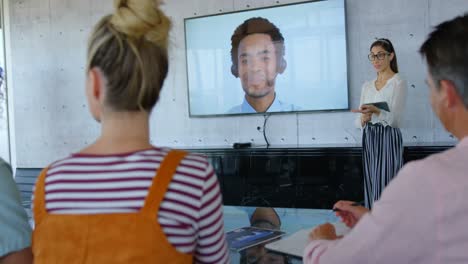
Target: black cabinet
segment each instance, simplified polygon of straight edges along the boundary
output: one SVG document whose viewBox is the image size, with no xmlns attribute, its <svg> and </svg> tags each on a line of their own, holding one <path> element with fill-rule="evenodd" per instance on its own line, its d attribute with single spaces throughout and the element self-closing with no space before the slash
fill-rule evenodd
<svg viewBox="0 0 468 264">
<path fill-rule="evenodd" d="M 274 207 L 303 208 L 331 208 L 336 201 L 342 199 L 357 201 L 362 201 L 364 196 L 363 191 L 362 158 L 361 147 L 310 147 L 306 148 L 233 149 L 229 148 L 203 149 L 189 149 L 189 151 L 205 155 L 213 166 L 219 179 L 225 205 L 269 206 Z M 29 208 L 30 204 L 32 187 L 41 168 L 17 168 L 15 181 L 19 187 L 24 205 Z M 429 155 L 445 150 L 451 146 L 405 146 L 404 155 L 405 162 L 423 158 Z"/>
<path fill-rule="evenodd" d="M 362 149 L 358 147 L 313 147 L 309 148 L 229 149 L 191 149 L 190 151 L 205 155 L 212 164 L 219 178 L 223 195 L 224 204 L 229 205 L 263 206 L 297 208 L 331 208 L 336 201 L 343 199 L 355 201 L 364 201 L 362 158 Z M 404 162 L 423 158 L 429 155 L 445 150 L 451 146 L 415 146 L 404 148 Z"/>
<path fill-rule="evenodd" d="M 214 150 L 204 149 L 190 150 L 206 155 L 213 166 L 219 178 L 224 199 L 224 204 L 231 205 L 264 206 L 302 208 L 330 208 L 337 200 L 344 199 L 362 201 L 363 196 L 361 148 L 331 148 L 279 149 L 244 149 L 240 150 L 226 149 L 218 149 Z"/>
</svg>

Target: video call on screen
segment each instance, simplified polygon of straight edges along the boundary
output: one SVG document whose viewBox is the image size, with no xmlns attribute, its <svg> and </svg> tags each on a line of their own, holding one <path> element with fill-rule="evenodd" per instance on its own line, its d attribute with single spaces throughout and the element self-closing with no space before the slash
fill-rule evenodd
<svg viewBox="0 0 468 264">
<path fill-rule="evenodd" d="M 346 29 L 345 7 L 344 0 L 328 0 L 286 5 L 203 17 L 189 18 L 185 20 L 186 53 L 189 102 L 190 116 L 232 115 L 237 114 L 252 114 L 245 107 L 245 99 L 249 93 L 244 87 L 249 87 L 247 83 L 254 85 L 264 76 L 269 84 L 274 83 L 275 103 L 266 112 L 274 112 L 333 110 L 348 109 L 348 97 Z M 231 38 L 236 28 L 246 20 L 259 17 L 266 19 L 278 28 L 284 39 L 284 58 L 285 64 L 282 73 L 277 64 L 275 74 L 261 73 L 264 69 L 257 65 L 258 75 L 251 74 L 250 77 L 235 76 L 232 72 L 233 62 L 231 58 Z M 265 45 L 253 39 L 242 46 L 255 52 L 260 49 L 254 45 Z M 251 97 L 258 99 L 263 94 L 258 94 Z M 246 65 L 251 61 L 240 61 Z"/>
</svg>

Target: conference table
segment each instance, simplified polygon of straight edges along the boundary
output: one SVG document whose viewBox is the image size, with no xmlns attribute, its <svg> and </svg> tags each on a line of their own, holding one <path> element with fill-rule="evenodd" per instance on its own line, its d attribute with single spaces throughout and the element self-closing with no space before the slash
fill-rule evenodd
<svg viewBox="0 0 468 264">
<path fill-rule="evenodd" d="M 244 227 L 261 225 L 257 227 L 280 230 L 286 233 L 281 239 L 285 239 L 297 232 L 305 229 L 311 230 L 316 226 L 328 222 L 338 225 L 343 225 L 331 210 L 319 209 L 278 208 L 264 207 L 226 206 L 224 206 L 224 215 L 225 231 L 227 232 Z M 281 264 L 286 263 L 291 264 L 302 263 L 302 258 L 290 255 L 282 254 L 275 251 L 271 251 L 265 248 L 266 243 L 251 247 L 240 251 L 234 250 L 230 250 L 231 263 L 239 264 L 242 263 L 270 263 Z"/>
</svg>

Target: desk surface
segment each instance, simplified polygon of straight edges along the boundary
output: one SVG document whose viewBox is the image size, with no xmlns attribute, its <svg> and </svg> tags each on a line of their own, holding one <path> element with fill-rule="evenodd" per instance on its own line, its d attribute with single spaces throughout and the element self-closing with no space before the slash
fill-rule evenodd
<svg viewBox="0 0 468 264">
<path fill-rule="evenodd" d="M 316 226 L 328 222 L 336 224 L 339 220 L 331 210 L 317 209 L 281 208 L 254 207 L 236 206 L 224 206 L 224 216 L 225 232 L 233 230 L 238 228 L 252 225 L 265 228 L 278 229 L 286 232 L 285 238 L 302 229 L 311 229 Z M 240 252 L 230 251 L 231 263 L 235 264 L 248 263 L 252 264 L 256 263 L 261 264 L 271 263 L 278 264 L 293 264 L 302 263 L 301 259 L 275 253 L 269 252 L 265 249 L 264 245 L 260 245 Z M 27 208 L 28 215 L 30 218 L 30 223 L 33 227 L 31 210 Z"/>
<path fill-rule="evenodd" d="M 278 208 L 262 208 L 258 210 L 254 207 L 224 206 L 225 231 L 230 231 L 240 227 L 252 225 L 267 228 L 279 229 L 287 233 L 286 237 L 302 229 L 311 229 L 316 226 L 328 222 L 337 223 L 339 220 L 331 210 L 315 209 Z M 277 264 L 288 263 L 302 263 L 301 259 L 286 256 L 267 251 L 263 244 L 240 252 L 230 251 L 231 263 L 273 263 Z"/>
</svg>

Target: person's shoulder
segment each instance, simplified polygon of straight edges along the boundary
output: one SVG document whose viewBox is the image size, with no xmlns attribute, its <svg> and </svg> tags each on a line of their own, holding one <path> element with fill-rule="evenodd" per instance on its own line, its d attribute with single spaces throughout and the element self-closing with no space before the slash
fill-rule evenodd
<svg viewBox="0 0 468 264">
<path fill-rule="evenodd" d="M 410 175 L 414 178 L 417 177 L 423 177 L 427 180 L 432 179 L 437 179 L 442 176 L 446 174 L 447 170 L 452 169 L 455 162 L 456 162 L 454 158 L 458 155 L 458 151 L 456 147 L 452 147 L 448 149 L 439 153 L 433 154 L 421 159 L 409 162 L 402 168 L 400 173 Z"/>
<path fill-rule="evenodd" d="M 9 164 L 2 159 L 0 157 L 0 189 L 6 188 L 7 189 L 11 187 L 14 183 L 11 167 Z"/>
<path fill-rule="evenodd" d="M 214 177 L 217 181 L 216 173 L 213 167 L 205 155 L 197 153 L 186 152 L 188 153 L 186 155 L 179 165 L 179 170 L 183 172 L 185 176 L 189 176 L 196 180 L 201 180 L 204 182 L 212 182 Z"/>
<path fill-rule="evenodd" d="M 180 151 L 185 151 L 185 155 L 179 164 L 179 169 L 191 175 L 198 176 L 206 176 L 211 169 L 212 171 L 212 167 L 208 161 L 207 157 L 205 155 L 198 153 L 193 153 L 189 151 L 181 150 Z M 171 148 L 163 147 L 158 149 L 164 152 L 168 153 L 173 150 L 177 150 Z"/>
<path fill-rule="evenodd" d="M 302 108 L 291 103 L 282 101 L 283 100 L 278 100 L 278 102 L 280 106 L 280 111 L 301 111 L 302 109 Z"/>
<path fill-rule="evenodd" d="M 437 185 L 441 183 L 440 176 L 445 175 L 441 173 L 441 167 L 437 157 L 433 155 L 423 159 L 409 162 L 404 165 L 398 172 L 396 175 L 385 188 L 382 194 L 381 201 L 406 200 L 406 206 L 411 206 L 412 203 L 416 203 L 423 197 L 429 199 L 436 192 L 440 192 L 443 190 Z"/>
<path fill-rule="evenodd" d="M 73 154 L 72 154 L 65 157 L 54 161 L 47 165 L 47 166 L 43 168 L 46 169 L 50 170 L 67 164 L 70 163 L 74 162 L 74 159 L 78 158 Z"/>
<path fill-rule="evenodd" d="M 189 162 L 191 163 L 189 164 L 193 164 L 200 168 L 206 169 L 209 165 L 209 163 L 206 156 L 202 154 L 196 153 L 187 152 L 187 154 L 184 158 L 184 161 Z"/>
<path fill-rule="evenodd" d="M 0 193 L 11 193 L 15 184 L 11 167 L 7 162 L 0 158 Z"/>
<path fill-rule="evenodd" d="M 421 169 L 427 168 L 427 170 L 431 170 L 431 172 L 440 172 L 444 174 L 444 172 L 451 171 L 452 173 L 463 172 L 468 170 L 468 163 L 466 163 L 465 158 L 468 154 L 468 148 L 464 147 L 457 146 L 453 146 L 443 151 L 432 155 L 431 155 L 419 161 L 419 165 Z"/>
<path fill-rule="evenodd" d="M 301 111 L 304 109 L 302 107 L 292 104 L 291 103 L 292 111 Z"/>
<path fill-rule="evenodd" d="M 405 81 L 405 80 L 401 74 L 399 73 L 395 73 L 393 77 L 394 80 L 399 81 Z"/>
<path fill-rule="evenodd" d="M 11 167 L 8 163 L 1 159 L 0 160 L 0 202 L 8 202 L 13 200 L 11 199 L 14 199 L 19 202 L 20 200 L 19 193 L 17 189 L 16 183 L 12 172 Z"/>
<path fill-rule="evenodd" d="M 402 86 L 406 87 L 406 85 L 407 81 L 402 77 L 400 73 L 396 73 L 392 78 L 392 81 L 399 86 Z"/>
<path fill-rule="evenodd" d="M 372 87 L 374 82 L 375 82 L 375 79 L 371 80 L 365 80 L 363 84 L 362 85 L 362 89 L 363 91 L 368 90 Z"/>
<path fill-rule="evenodd" d="M 225 113 L 229 114 L 233 114 L 242 113 L 242 105 L 237 105 L 232 107 Z"/>
<path fill-rule="evenodd" d="M 1 158 L 0 159 L 0 171 L 2 171 L 3 173 L 3 171 L 7 172 L 11 174 L 12 172 L 11 166 L 5 161 Z"/>
</svg>

